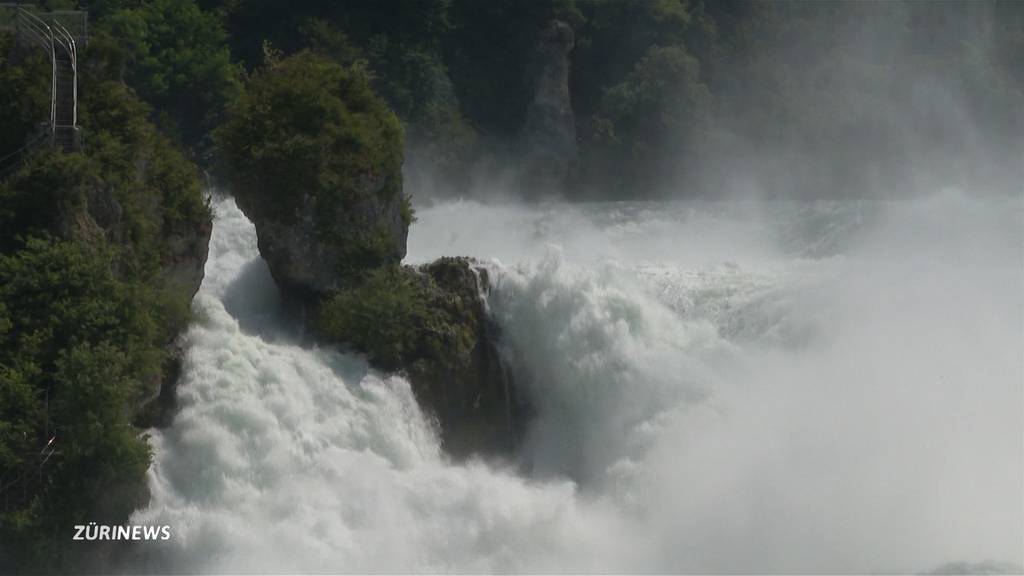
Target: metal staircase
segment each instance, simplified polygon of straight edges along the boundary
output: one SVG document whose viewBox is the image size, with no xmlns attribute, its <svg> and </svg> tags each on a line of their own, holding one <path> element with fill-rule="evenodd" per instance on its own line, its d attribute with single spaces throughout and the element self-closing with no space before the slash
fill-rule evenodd
<svg viewBox="0 0 1024 576">
<path fill-rule="evenodd" d="M 60 44 L 61 48 L 54 51 L 55 60 L 54 69 L 54 102 L 53 143 L 66 151 L 80 149 L 79 129 L 77 123 L 77 47 L 75 41 L 63 26 L 56 24 L 54 28 L 56 32 L 64 37 L 64 42 Z"/>
<path fill-rule="evenodd" d="M 45 52 L 51 63 L 51 101 L 49 121 L 47 125 L 51 144 L 65 151 L 75 151 L 80 149 L 79 127 L 77 123 L 78 91 L 78 46 L 85 43 L 87 36 L 86 23 L 88 18 L 84 12 L 70 11 L 37 13 L 32 6 L 7 4 L 0 6 L 15 14 L 13 20 L 18 42 L 36 45 Z M 78 20 L 80 27 L 74 26 L 76 34 L 72 33 L 64 23 Z"/>
</svg>

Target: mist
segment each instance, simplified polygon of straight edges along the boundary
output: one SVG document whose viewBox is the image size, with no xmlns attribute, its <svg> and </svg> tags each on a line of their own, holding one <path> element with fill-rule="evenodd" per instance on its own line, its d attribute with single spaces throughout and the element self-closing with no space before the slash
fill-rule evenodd
<svg viewBox="0 0 1024 576">
<path fill-rule="evenodd" d="M 455 181 L 418 136 L 407 145 L 406 190 L 418 207 L 404 264 L 415 265 L 448 255 L 470 255 L 489 272 L 488 309 L 501 331 L 503 359 L 535 412 L 520 448 L 503 458 L 454 461 L 444 454 L 434 420 L 420 410 L 405 377 L 375 372 L 360 355 L 308 346 L 276 311 L 276 290 L 257 256 L 252 228 L 228 199 L 219 200 L 213 252 L 198 302 L 204 318 L 189 332 L 181 414 L 169 430 L 154 432 L 153 500 L 133 521 L 176 526 L 176 539 L 132 559 L 130 567 L 158 571 L 426 571 L 770 573 L 1019 572 L 1024 564 L 1024 211 L 1020 56 L 1021 9 L 1009 4 L 772 3 L 724 5 L 714 17 L 749 22 L 689 47 L 700 67 L 682 66 L 685 98 L 660 101 L 658 114 L 674 114 L 671 133 L 636 132 L 647 156 L 594 139 L 593 125 L 608 109 L 573 94 L 579 156 L 569 175 L 538 180 L 524 147 L 481 132 L 480 148 Z M 573 51 L 570 65 L 584 66 L 585 57 Z"/>
<path fill-rule="evenodd" d="M 692 169 L 699 173 L 705 170 L 727 190 L 757 189 L 772 197 L 904 197 L 952 186 L 983 192 L 1020 193 L 1024 139 L 1024 113 L 1021 109 L 1021 66 L 1013 47 L 1021 41 L 1022 9 L 1012 3 L 867 3 L 774 3 L 750 5 L 761 17 L 752 19 L 751 45 L 741 45 L 718 72 L 724 108 L 719 130 L 710 137 L 721 146 Z"/>
<path fill-rule="evenodd" d="M 492 265 L 503 271 L 492 303 L 542 408 L 523 452 L 535 476 L 575 478 L 583 494 L 599 494 L 627 510 L 653 563 L 644 569 L 707 572 L 910 572 L 930 570 L 950 561 L 1021 563 L 1024 529 L 1022 396 L 1024 333 L 1021 202 L 949 190 L 910 202 L 845 204 L 749 203 L 530 208 L 490 207 L 469 202 L 437 206 L 421 213 L 413 259 L 453 251 L 501 258 Z"/>
<path fill-rule="evenodd" d="M 456 180 L 438 172 L 437 162 L 422 161 L 423 151 L 415 139 L 409 144 L 406 178 L 417 203 L 447 198 L 608 200 L 692 198 L 715 199 L 782 199 L 909 198 L 951 186 L 981 194 L 1019 195 L 1024 175 L 1024 87 L 1024 8 L 1016 2 L 783 2 L 723 2 L 707 6 L 703 20 L 693 22 L 681 58 L 688 72 L 666 70 L 672 62 L 593 59 L 593 31 L 585 25 L 576 31 L 579 42 L 568 54 L 568 90 L 575 121 L 576 152 L 562 160 L 572 168 L 551 178 L 539 178 L 535 148 L 479 125 L 474 159 L 462 167 Z M 612 49 L 632 55 L 651 33 L 640 20 L 622 33 Z M 594 77 L 621 78 L 596 91 L 591 88 Z M 600 126 L 613 122 L 614 136 L 603 135 Z M 633 96 L 614 99 L 618 89 Z M 553 148 L 549 155 L 561 157 L 563 152 Z M 659 84 L 643 79 L 662 76 Z"/>
</svg>

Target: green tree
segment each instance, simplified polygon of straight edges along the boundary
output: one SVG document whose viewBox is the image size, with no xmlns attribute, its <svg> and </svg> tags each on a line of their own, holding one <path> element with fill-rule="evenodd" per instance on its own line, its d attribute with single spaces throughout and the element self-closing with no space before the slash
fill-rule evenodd
<svg viewBox="0 0 1024 576">
<path fill-rule="evenodd" d="M 706 125 L 712 112 L 713 98 L 706 85 L 701 82 L 699 62 L 680 45 L 664 48 L 652 48 L 638 63 L 622 82 L 607 90 L 601 100 L 598 112 L 592 120 L 593 149 L 589 151 L 588 166 L 592 176 L 620 188 L 628 186 L 643 190 L 669 177 L 680 176 L 675 171 L 699 150 Z"/>
<path fill-rule="evenodd" d="M 9 166 L 11 162 L 18 158 L 17 151 L 25 145 L 27 141 L 41 132 L 41 124 L 49 121 L 50 87 L 50 72 L 49 63 L 40 50 L 26 54 L 21 60 L 17 61 L 11 58 L 17 53 L 11 49 L 14 37 L 9 34 L 0 32 L 0 102 L 5 103 L 0 109 L 0 170 Z"/>
<path fill-rule="evenodd" d="M 194 0 L 151 0 L 135 6 L 118 9 L 100 21 L 98 28 L 117 40 L 128 52 L 127 82 L 148 102 L 170 119 L 161 122 L 167 127 L 178 129 L 184 142 L 194 144 L 217 124 L 225 106 L 237 91 L 239 70 L 231 61 L 227 35 L 217 15 L 200 9 Z"/>
<path fill-rule="evenodd" d="M 389 200 L 401 194 L 402 128 L 396 117 L 372 91 L 368 72 L 358 63 L 346 67 L 307 50 L 255 71 L 241 95 L 230 107 L 227 120 L 218 133 L 220 149 L 230 169 L 231 179 L 236 189 L 261 196 L 267 206 L 288 213 L 303 195 L 309 194 L 341 209 L 359 200 L 365 188 L 359 184 L 366 176 L 382 175 L 386 182 L 380 192 L 381 200 Z M 332 213 L 324 213 L 324 222 L 329 224 Z"/>
<path fill-rule="evenodd" d="M 25 572 L 83 570 L 82 559 L 69 544 L 70 526 L 86 520 L 120 524 L 144 499 L 149 450 L 131 423 L 144 399 L 151 397 L 160 382 L 167 356 L 165 347 L 187 321 L 191 290 L 174 282 L 168 271 L 180 255 L 180 238 L 196 236 L 211 223 L 209 209 L 201 193 L 197 169 L 147 119 L 151 109 L 118 79 L 118 47 L 100 38 L 81 56 L 79 112 L 85 138 L 84 151 L 69 154 L 45 146 L 32 150 L 0 182 L 0 487 L 4 504 L 0 514 L 0 565 Z M 20 93 L 0 89 L 0 110 L 13 110 Z M 12 67 L 2 70 L 11 79 L 19 72 Z M 46 447 L 52 439 L 58 451 L 50 454 Z"/>
<path fill-rule="evenodd" d="M 32 238 L 16 253 L 0 256 L 0 309 L 4 330 L 0 338 L 0 473 L 6 485 L 8 506 L 0 513 L 0 542 L 16 544 L 16 548 L 1 552 L 18 555 L 26 568 L 67 569 L 71 560 L 66 542 L 71 525 L 101 518 L 120 522 L 137 502 L 134 498 L 122 498 L 116 511 L 99 505 L 109 499 L 99 498 L 115 483 L 141 494 L 149 450 L 130 425 L 130 416 L 143 391 L 143 382 L 157 378 L 163 356 L 151 310 L 153 291 L 117 279 L 111 272 L 109 251 L 82 243 Z M 59 453 L 45 458 L 47 445 L 59 449 Z"/>
</svg>

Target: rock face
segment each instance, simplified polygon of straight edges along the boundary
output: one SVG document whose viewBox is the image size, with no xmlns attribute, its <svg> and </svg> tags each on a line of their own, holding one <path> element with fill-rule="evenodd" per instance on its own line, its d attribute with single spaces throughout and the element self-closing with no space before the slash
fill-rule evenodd
<svg viewBox="0 0 1024 576">
<path fill-rule="evenodd" d="M 164 239 L 168 252 L 163 264 L 164 272 L 170 282 L 187 288 L 190 295 L 194 296 L 202 283 L 204 276 L 205 264 L 208 257 L 209 243 L 212 231 L 212 220 L 206 220 L 193 227 L 183 227 L 178 229 L 168 230 Z"/>
<path fill-rule="evenodd" d="M 475 268 L 468 259 L 445 258 L 421 267 L 401 266 L 413 212 L 402 190 L 403 130 L 399 120 L 373 92 L 370 79 L 359 67 L 345 67 L 310 52 L 301 52 L 254 73 L 241 97 L 233 103 L 218 137 L 229 181 L 241 209 L 255 225 L 259 249 L 279 287 L 309 313 L 309 327 L 318 338 L 363 352 L 376 369 L 407 374 L 422 408 L 437 418 L 446 450 L 457 458 L 473 453 L 508 452 L 520 438 L 525 408 L 515 396 L 498 354 L 497 330 L 489 318 L 483 294 L 487 287 L 486 273 Z M 556 47 L 565 43 L 558 33 L 551 39 Z"/>
<path fill-rule="evenodd" d="M 162 281 L 173 288 L 189 301 L 196 294 L 203 280 L 212 229 L 212 218 L 208 215 L 202 219 L 165 226 L 161 231 L 160 243 L 163 247 L 160 268 Z M 59 236 L 87 241 L 104 237 L 116 243 L 130 243 L 121 236 L 120 228 L 125 212 L 109 186 L 89 188 L 83 191 L 84 205 L 58 210 L 54 225 Z M 168 341 L 166 348 L 169 353 L 161 379 L 142 383 L 147 393 L 136 406 L 135 423 L 141 427 L 168 426 L 176 408 L 175 395 L 182 353 L 174 341 Z M 174 338 L 173 332 L 167 337 Z"/>
<path fill-rule="evenodd" d="M 358 184 L 364 189 L 353 204 L 337 209 L 325 207 L 318 198 L 306 193 L 299 199 L 293 213 L 282 213 L 260 203 L 260 198 L 242 194 L 236 196 L 239 206 L 254 223 L 257 233 L 259 249 L 278 285 L 290 292 L 302 295 L 323 295 L 346 285 L 354 267 L 371 267 L 398 262 L 406 255 L 408 225 L 402 215 L 402 199 L 399 194 L 388 200 L 381 200 L 378 193 L 384 185 L 383 178 L 365 179 Z M 328 212 L 334 215 L 329 224 L 320 222 Z"/>
<path fill-rule="evenodd" d="M 370 77 L 360 66 L 346 67 L 306 50 L 255 72 L 240 97 L 228 108 L 227 119 L 218 132 L 218 146 L 223 155 L 227 178 L 240 208 L 255 225 L 260 251 L 279 286 L 301 300 L 313 300 L 356 282 L 365 271 L 399 263 L 406 253 L 406 235 L 412 212 L 402 191 L 403 129 L 397 117 L 372 90 Z"/>
<path fill-rule="evenodd" d="M 576 132 L 569 88 L 570 70 L 569 55 L 574 45 L 574 33 L 567 23 L 553 19 L 543 31 L 535 56 L 536 89 L 533 100 L 527 112 L 527 117 L 522 134 L 522 146 L 527 158 L 527 169 L 531 171 L 532 180 L 547 181 L 552 184 L 563 182 L 573 174 L 577 163 Z"/>
<path fill-rule="evenodd" d="M 212 218 L 206 217 L 200 221 L 184 223 L 176 226 L 166 226 L 161 230 L 160 244 L 164 247 L 160 266 L 165 282 L 181 289 L 191 298 L 198 290 L 203 280 L 212 229 Z M 82 190 L 84 204 L 73 207 L 63 206 L 59 208 L 53 222 L 53 228 L 57 235 L 64 238 L 85 240 L 102 236 L 115 243 L 129 243 L 127 239 L 118 237 L 124 232 L 119 230 L 124 212 L 112 189 L 104 186 Z"/>
<path fill-rule="evenodd" d="M 404 373 L 409 379 L 421 407 L 438 422 L 445 451 L 457 458 L 479 453 L 494 454 L 509 453 L 519 442 L 528 411 L 525 404 L 516 394 L 513 384 L 504 368 L 499 350 L 500 332 L 488 313 L 486 296 L 489 286 L 487 272 L 468 258 L 446 258 L 421 266 L 393 266 L 367 272 L 360 283 L 335 292 L 318 305 L 314 317 L 314 328 L 321 338 L 349 346 L 365 354 L 372 365 L 381 370 Z"/>
<path fill-rule="evenodd" d="M 448 363 L 429 358 L 415 360 L 408 369 L 418 399 L 423 407 L 434 414 L 441 425 L 442 441 L 447 452 L 456 457 L 464 457 L 476 453 L 508 453 L 520 442 L 530 411 L 525 399 L 518 396 L 510 374 L 503 364 L 499 349 L 500 331 L 490 316 L 486 304 L 486 295 L 490 287 L 487 271 L 468 258 L 443 258 L 418 268 L 418 272 L 430 279 L 449 301 L 460 303 L 455 307 L 463 309 L 463 326 L 471 336 L 472 345 Z"/>
</svg>

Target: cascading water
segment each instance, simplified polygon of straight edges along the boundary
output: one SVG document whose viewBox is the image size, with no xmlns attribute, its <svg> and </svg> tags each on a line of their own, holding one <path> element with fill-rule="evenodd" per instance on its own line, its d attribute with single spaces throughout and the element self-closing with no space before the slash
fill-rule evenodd
<svg viewBox="0 0 1024 576">
<path fill-rule="evenodd" d="M 421 210 L 411 231 L 409 262 L 463 253 L 486 261 L 493 284 L 489 304 L 503 331 L 508 359 L 537 410 L 514 470 L 492 462 L 449 463 L 404 379 L 371 371 L 359 356 L 301 344 L 289 316 L 277 309 L 277 290 L 256 250 L 255 232 L 231 199 L 219 199 L 206 277 L 194 304 L 199 318 L 184 338 L 187 352 L 179 393 L 181 410 L 170 428 L 152 432 L 151 503 L 133 516 L 133 523 L 170 525 L 172 540 L 141 545 L 134 569 L 217 572 L 542 571 L 829 571 L 919 571 L 951 561 L 1022 561 L 1024 445 L 1021 414 L 1024 305 L 1024 207 L 1019 200 L 994 201 L 949 193 L 902 204 L 620 204 L 496 207 L 461 201 Z"/>
</svg>

